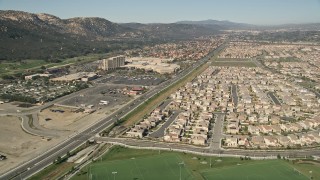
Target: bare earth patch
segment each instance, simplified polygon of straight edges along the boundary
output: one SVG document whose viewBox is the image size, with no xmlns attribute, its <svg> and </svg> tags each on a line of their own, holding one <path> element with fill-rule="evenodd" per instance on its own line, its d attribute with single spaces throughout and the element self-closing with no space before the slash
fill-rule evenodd
<svg viewBox="0 0 320 180">
<path fill-rule="evenodd" d="M 0 161 L 0 173 L 6 172 L 6 171 L 31 158 L 36 156 L 50 147 L 57 143 L 57 140 L 53 140 L 49 141 L 43 140 L 41 137 L 28 134 L 22 130 L 21 125 L 21 121 L 19 118 L 11 116 L 0 116 L 0 154 L 3 154 L 7 156 L 7 160 Z"/>
<path fill-rule="evenodd" d="M 77 109 L 53 106 L 43 110 L 38 114 L 39 120 L 39 124 L 45 128 L 49 129 L 64 130 L 73 130 L 71 129 L 70 129 L 70 125 L 78 121 L 89 114 L 82 112 L 72 112 Z M 50 110 L 60 110 L 64 112 L 53 112 Z"/>
</svg>

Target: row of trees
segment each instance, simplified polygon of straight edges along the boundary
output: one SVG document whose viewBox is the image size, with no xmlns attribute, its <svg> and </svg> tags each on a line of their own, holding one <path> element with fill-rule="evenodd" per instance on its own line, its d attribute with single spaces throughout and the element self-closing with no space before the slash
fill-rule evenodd
<svg viewBox="0 0 320 180">
<path fill-rule="evenodd" d="M 3 99 L 11 101 L 14 101 L 25 102 L 29 103 L 34 104 L 37 102 L 35 98 L 30 97 L 18 94 L 2 94 L 1 93 L 0 98 Z"/>
</svg>

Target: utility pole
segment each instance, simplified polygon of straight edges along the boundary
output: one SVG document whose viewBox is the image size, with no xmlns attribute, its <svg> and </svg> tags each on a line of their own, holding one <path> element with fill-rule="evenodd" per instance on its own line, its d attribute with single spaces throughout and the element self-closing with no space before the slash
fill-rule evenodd
<svg viewBox="0 0 320 180">
<path fill-rule="evenodd" d="M 180 176 L 179 180 L 182 180 L 181 171 L 181 166 L 184 165 L 184 162 L 180 162 L 179 164 L 180 172 Z"/>
<path fill-rule="evenodd" d="M 114 176 L 114 180 L 116 179 L 116 176 L 117 172 L 112 172 L 112 173 Z"/>
</svg>

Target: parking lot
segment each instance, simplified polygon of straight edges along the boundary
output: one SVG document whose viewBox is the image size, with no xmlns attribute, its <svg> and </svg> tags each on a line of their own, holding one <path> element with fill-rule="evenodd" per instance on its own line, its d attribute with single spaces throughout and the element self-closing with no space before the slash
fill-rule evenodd
<svg viewBox="0 0 320 180">
<path fill-rule="evenodd" d="M 87 108 L 98 109 L 106 107 L 112 107 L 118 105 L 120 105 L 126 103 L 131 99 L 133 98 L 125 94 L 123 94 L 123 89 L 127 87 L 126 86 L 118 85 L 102 85 L 104 86 L 100 86 L 93 88 L 91 88 L 86 91 L 78 96 L 70 98 L 66 100 L 59 103 L 59 104 L 69 106 L 80 107 Z"/>
<path fill-rule="evenodd" d="M 109 76 L 101 78 L 97 81 L 95 82 L 100 83 L 107 83 L 118 84 L 133 85 L 150 86 L 154 86 L 159 84 L 165 80 L 162 78 L 155 77 L 151 76 L 135 76 L 131 77 L 127 76 L 116 76 L 110 75 L 112 76 Z"/>
</svg>

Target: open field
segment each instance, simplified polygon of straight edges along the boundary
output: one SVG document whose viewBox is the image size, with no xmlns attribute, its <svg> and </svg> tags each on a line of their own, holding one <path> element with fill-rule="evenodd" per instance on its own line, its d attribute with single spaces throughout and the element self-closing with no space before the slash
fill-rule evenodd
<svg viewBox="0 0 320 180">
<path fill-rule="evenodd" d="M 278 179 L 299 180 L 308 179 L 310 175 L 308 171 L 312 170 L 314 179 L 320 179 L 318 170 L 320 166 L 313 164 L 294 164 L 290 161 L 282 160 L 242 160 L 239 158 L 230 158 L 208 157 L 182 153 L 164 151 L 150 150 L 137 150 L 115 146 L 99 160 L 85 167 L 76 175 L 71 179 L 89 179 L 89 175 L 94 179 L 114 179 L 112 172 L 117 172 L 116 179 L 169 179 L 179 179 L 180 173 L 179 163 L 184 161 L 184 165 L 181 168 L 181 175 L 182 179 L 193 179 L 197 180 L 206 179 Z M 210 168 L 210 160 L 212 165 Z"/>
<path fill-rule="evenodd" d="M 166 154 L 154 156 L 137 158 L 133 157 L 131 159 L 121 160 L 117 160 L 106 162 L 101 162 L 89 167 L 89 174 L 92 175 L 92 179 L 114 179 L 112 172 L 117 172 L 116 176 L 118 180 L 119 179 L 151 179 L 155 180 L 170 179 L 179 179 L 180 175 L 180 169 L 179 165 L 182 161 L 179 156 L 172 154 Z M 187 168 L 181 167 L 181 175 L 182 179 L 193 179 L 190 172 Z"/>
<path fill-rule="evenodd" d="M 222 179 L 220 180 L 237 179 L 254 180 L 258 179 L 265 180 L 271 179 L 292 180 L 307 180 L 308 177 L 294 170 L 287 162 L 280 160 L 266 160 L 262 161 L 256 161 L 255 163 L 234 165 L 233 166 L 214 169 L 211 169 L 206 172 L 201 173 L 205 179 Z"/>
<path fill-rule="evenodd" d="M 254 62 L 248 61 L 239 61 L 233 60 L 235 61 L 213 61 L 211 65 L 214 66 L 224 66 L 239 67 L 256 67 L 256 64 Z"/>
<path fill-rule="evenodd" d="M 300 162 L 292 164 L 291 163 L 292 167 L 293 167 L 299 170 L 299 172 L 300 172 L 305 175 L 309 177 L 310 177 L 311 174 L 315 180 L 320 180 L 320 170 L 319 172 L 320 166 L 320 161 L 319 161 L 316 163 L 311 162 L 307 161 L 301 161 L 303 162 Z M 312 174 L 309 172 L 312 171 Z"/>
<path fill-rule="evenodd" d="M 0 154 L 6 155 L 8 159 L 0 162 L 0 174 L 11 168 L 15 167 L 20 163 L 29 159 L 32 157 L 37 155 L 45 150 L 49 147 L 57 143 L 56 140 L 47 141 L 42 139 L 41 137 L 35 136 L 28 134 L 22 130 L 21 125 L 21 121 L 17 117 L 7 116 L 0 116 L 0 125 L 1 123 L 0 130 L 1 133 L 0 138 Z"/>
<path fill-rule="evenodd" d="M 63 66 L 65 65 L 77 63 L 83 63 L 92 61 L 100 59 L 106 56 L 106 54 L 90 54 L 90 55 L 71 58 L 65 59 L 58 63 L 53 63 L 47 62 L 44 60 L 22 60 L 21 62 L 17 62 L 3 61 L 0 64 L 0 75 L 8 74 L 12 74 L 25 71 L 26 70 L 34 70 L 39 69 L 42 67 L 40 66 L 45 66 L 47 68 Z"/>
<path fill-rule="evenodd" d="M 3 74 L 8 73 L 14 71 L 19 72 L 20 70 L 24 70 L 33 68 L 38 67 L 40 68 L 43 65 L 49 64 L 43 60 L 23 60 L 25 61 L 17 62 L 1 62 L 0 65 L 0 74 Z"/>
<path fill-rule="evenodd" d="M 73 108 L 57 106 L 53 106 L 43 110 L 42 111 L 38 116 L 39 118 L 39 124 L 43 127 L 48 129 L 59 130 L 64 131 L 69 134 L 73 133 L 73 132 L 82 130 L 87 127 L 91 124 L 94 123 L 103 118 L 107 115 L 115 111 L 125 105 L 125 104 L 120 105 L 107 106 L 104 108 L 100 109 L 95 112 L 90 114 L 82 112 L 72 112 L 72 110 L 76 110 Z M 63 110 L 64 112 L 63 113 L 59 112 L 53 112 L 49 109 L 59 110 Z M 45 120 L 46 118 L 50 118 L 52 120 Z"/>
<path fill-rule="evenodd" d="M 39 124 L 45 128 L 49 129 L 66 130 L 70 130 L 68 126 L 76 122 L 89 114 L 82 112 L 75 113 L 77 112 L 71 112 L 76 109 L 70 108 L 54 106 L 52 106 L 48 108 L 41 111 L 38 116 L 39 118 Z M 64 112 L 52 112 L 52 110 L 60 110 Z"/>
</svg>

